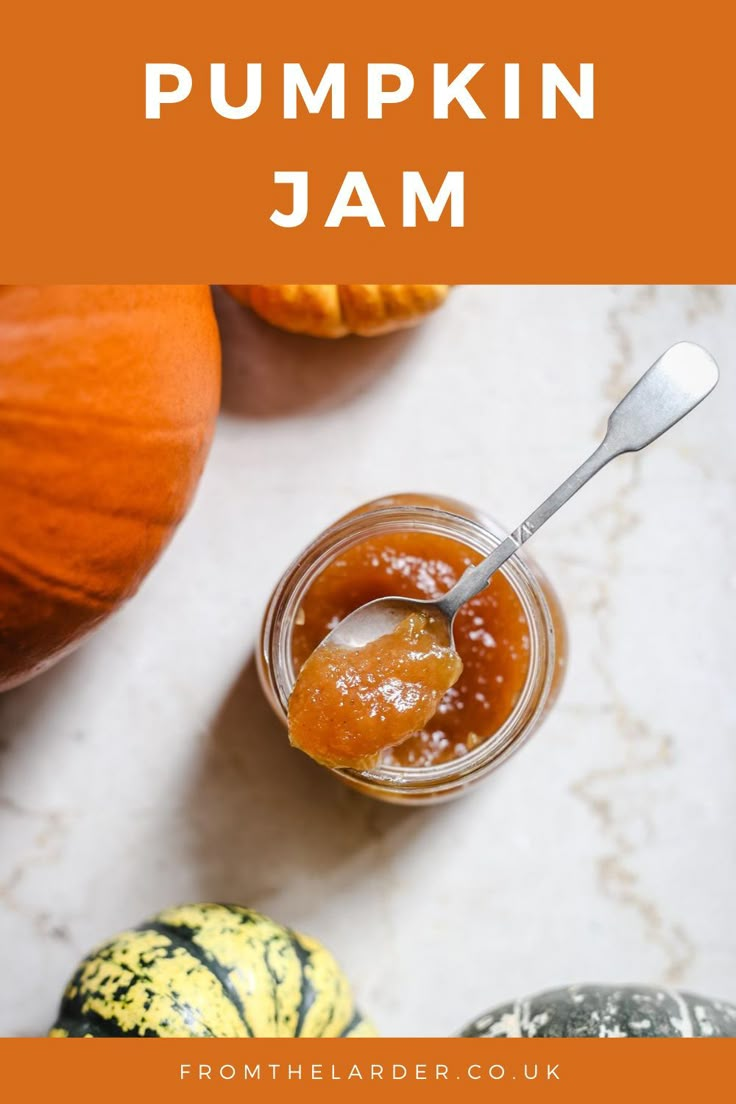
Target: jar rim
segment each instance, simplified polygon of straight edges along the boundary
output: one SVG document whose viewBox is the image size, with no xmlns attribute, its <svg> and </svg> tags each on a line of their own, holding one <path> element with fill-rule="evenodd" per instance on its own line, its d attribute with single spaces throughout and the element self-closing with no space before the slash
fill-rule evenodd
<svg viewBox="0 0 736 1104">
<path fill-rule="evenodd" d="M 265 613 L 262 637 L 262 656 L 273 693 L 285 721 L 288 715 L 288 701 L 296 678 L 292 653 L 292 631 L 303 596 L 319 573 L 343 551 L 375 535 L 411 530 L 449 537 L 486 556 L 509 534 L 495 520 L 475 509 L 472 518 L 440 506 L 417 504 L 382 505 L 384 498 L 335 522 L 320 533 L 288 566 L 274 592 Z M 444 788 L 453 788 L 470 776 L 477 777 L 498 765 L 522 743 L 547 701 L 555 672 L 555 626 L 543 587 L 524 554 L 516 552 L 500 569 L 522 605 L 529 629 L 529 664 L 524 684 L 512 711 L 500 727 L 471 751 L 457 758 L 427 766 L 378 766 L 369 770 L 331 768 L 334 774 L 364 789 L 419 796 L 423 792 L 439 793 Z"/>
</svg>

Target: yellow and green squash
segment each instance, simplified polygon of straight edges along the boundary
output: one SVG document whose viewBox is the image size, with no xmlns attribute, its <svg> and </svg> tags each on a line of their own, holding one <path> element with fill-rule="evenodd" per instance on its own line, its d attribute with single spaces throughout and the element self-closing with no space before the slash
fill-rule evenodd
<svg viewBox="0 0 736 1104">
<path fill-rule="evenodd" d="M 85 958 L 66 987 L 52 1037 L 347 1037 L 376 1035 L 372 1025 L 356 1011 L 349 983 L 330 953 L 316 941 L 285 928 L 256 912 L 234 905 L 198 904 L 167 909 L 136 929 L 123 932 Z"/>
</svg>

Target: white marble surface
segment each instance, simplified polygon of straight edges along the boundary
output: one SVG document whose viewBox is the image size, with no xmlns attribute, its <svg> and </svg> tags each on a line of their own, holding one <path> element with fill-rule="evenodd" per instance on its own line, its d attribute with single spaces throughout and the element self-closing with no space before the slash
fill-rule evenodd
<svg viewBox="0 0 736 1104">
<path fill-rule="evenodd" d="M 378 342 L 311 343 L 246 320 L 226 372 L 225 410 L 192 513 L 135 600 L 74 656 L 34 682 L 0 698 L 0 1034 L 37 1034 L 49 1027 L 65 977 L 89 946 L 165 905 L 197 899 L 237 900 L 322 938 L 342 960 L 364 1005 L 385 1034 L 449 1034 L 492 1003 L 557 983 L 586 980 L 668 982 L 736 1000 L 736 496 L 736 288 L 464 288 L 419 331 Z M 435 810 L 401 811 L 354 795 L 289 747 L 259 694 L 250 657 L 269 588 L 293 554 L 338 513 L 383 492 L 414 488 L 455 494 L 514 524 L 590 447 L 613 401 L 668 343 L 681 338 L 699 339 L 721 358 L 724 373 L 716 395 L 646 454 L 617 461 L 535 540 L 535 553 L 559 588 L 571 628 L 571 660 L 563 695 L 552 716 L 525 749 L 471 796 Z"/>
</svg>

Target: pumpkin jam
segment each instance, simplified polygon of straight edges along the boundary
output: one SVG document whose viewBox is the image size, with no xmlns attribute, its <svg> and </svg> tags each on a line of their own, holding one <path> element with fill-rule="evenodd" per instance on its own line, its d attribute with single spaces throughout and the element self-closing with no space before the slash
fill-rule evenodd
<svg viewBox="0 0 736 1104">
<path fill-rule="evenodd" d="M 442 698 L 459 677 L 463 666 L 458 654 L 443 641 L 434 618 L 420 610 L 405 617 L 393 631 L 356 648 L 328 644 L 313 651 L 302 666 L 289 702 L 289 733 L 292 744 L 326 766 L 367 769 L 376 765 L 383 750 L 394 746 L 421 730 L 435 713 Z"/>
<path fill-rule="evenodd" d="M 459 758 L 489 739 L 509 717 L 524 687 L 529 667 L 529 627 L 520 601 L 504 574 L 497 572 L 487 589 L 460 609 L 454 624 L 454 642 L 463 669 L 454 682 L 450 667 L 432 666 L 429 679 L 411 717 L 423 715 L 406 739 L 407 728 L 403 726 L 397 742 L 384 736 L 378 744 L 380 723 L 372 725 L 367 740 L 373 762 L 378 747 L 385 748 L 379 759 L 384 766 L 429 766 Z M 309 676 L 309 659 L 329 632 L 348 614 L 368 601 L 385 596 L 434 599 L 454 585 L 466 569 L 483 557 L 456 539 L 419 531 L 407 531 L 371 537 L 346 550 L 324 568 L 307 590 L 292 633 L 292 655 L 298 675 L 302 670 L 312 689 L 320 685 L 327 703 L 325 711 L 301 698 L 289 703 L 290 738 L 314 755 L 314 747 L 329 757 L 331 745 L 343 737 L 327 730 L 333 723 L 336 698 L 335 675 L 327 647 L 313 656 L 320 669 Z M 348 723 L 361 721 L 367 705 L 348 695 L 342 710 Z M 407 648 L 407 642 L 383 637 L 369 647 Z M 311 732 L 302 729 L 296 713 L 304 709 L 313 727 Z M 403 621 L 397 630 L 411 635 L 422 630 Z M 441 678 L 446 678 L 446 692 L 437 700 Z M 355 666 L 365 648 L 351 651 Z M 367 660 L 376 660 L 375 652 Z"/>
</svg>

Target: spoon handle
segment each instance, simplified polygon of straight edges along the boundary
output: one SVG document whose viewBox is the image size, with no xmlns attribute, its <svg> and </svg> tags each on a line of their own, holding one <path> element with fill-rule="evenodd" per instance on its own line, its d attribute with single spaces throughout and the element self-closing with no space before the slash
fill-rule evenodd
<svg viewBox="0 0 736 1104">
<path fill-rule="evenodd" d="M 460 607 L 486 587 L 492 576 L 549 518 L 614 457 L 642 449 L 660 436 L 696 407 L 714 389 L 719 377 L 718 366 L 708 352 L 696 344 L 683 342 L 672 346 L 655 362 L 626 395 L 610 415 L 605 438 L 593 453 L 482 562 L 468 569 L 452 589 L 436 603 L 451 619 Z"/>
</svg>

